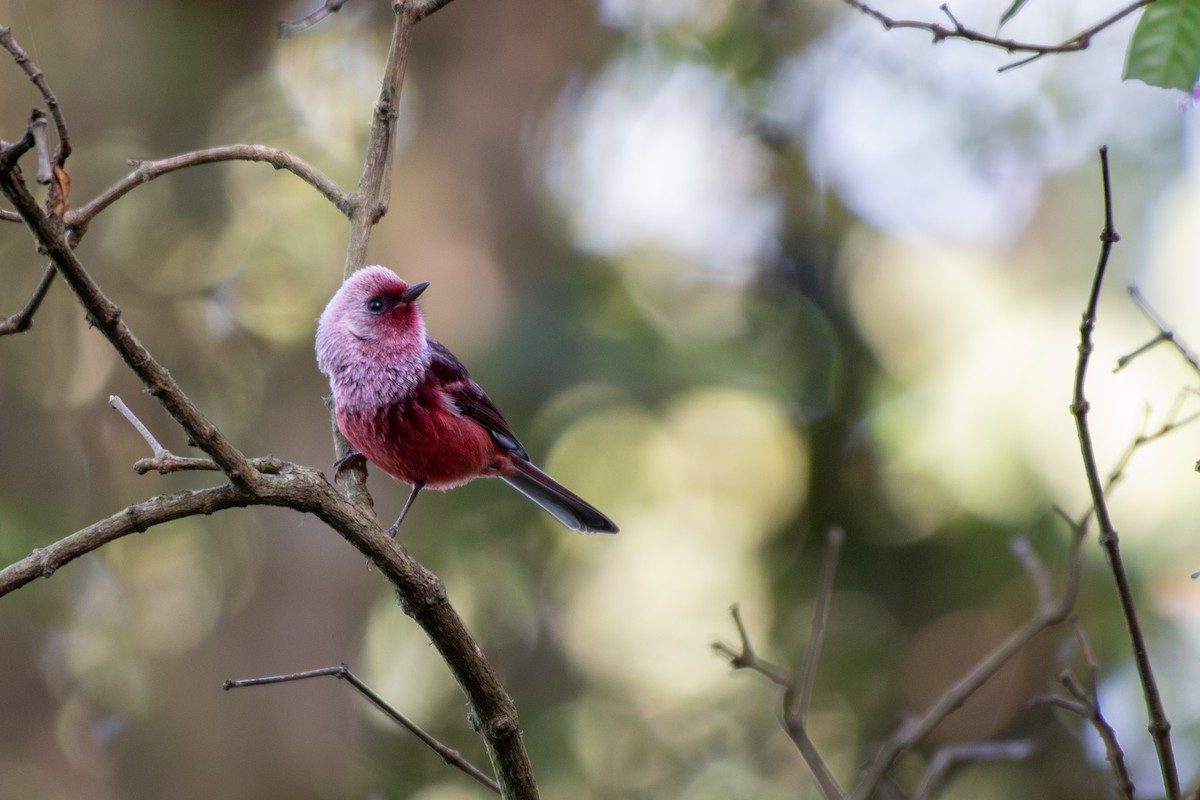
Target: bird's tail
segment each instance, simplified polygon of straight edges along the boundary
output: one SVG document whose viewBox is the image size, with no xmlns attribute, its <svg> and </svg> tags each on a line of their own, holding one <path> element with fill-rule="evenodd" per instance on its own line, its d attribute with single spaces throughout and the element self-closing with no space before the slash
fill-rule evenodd
<svg viewBox="0 0 1200 800">
<path fill-rule="evenodd" d="M 520 458 L 512 458 L 511 463 L 519 470 L 513 474 L 501 476 L 504 481 L 551 514 L 570 529 L 585 533 L 616 533 L 620 530 L 610 519 L 597 509 L 558 483 L 531 463 Z"/>
</svg>

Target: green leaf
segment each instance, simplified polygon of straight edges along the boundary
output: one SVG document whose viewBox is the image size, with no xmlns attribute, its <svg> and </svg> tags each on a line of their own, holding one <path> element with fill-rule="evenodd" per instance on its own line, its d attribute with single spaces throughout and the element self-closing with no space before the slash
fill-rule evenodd
<svg viewBox="0 0 1200 800">
<path fill-rule="evenodd" d="M 1001 15 L 997 29 L 1001 28 L 1017 14 L 1022 8 L 1026 4 L 1027 0 L 1013 0 L 1009 8 Z"/>
<path fill-rule="evenodd" d="M 1192 91 L 1200 71 L 1200 0 L 1158 0 L 1147 7 L 1138 23 L 1129 46 L 1123 78 L 1140 80 L 1150 85 Z"/>
</svg>

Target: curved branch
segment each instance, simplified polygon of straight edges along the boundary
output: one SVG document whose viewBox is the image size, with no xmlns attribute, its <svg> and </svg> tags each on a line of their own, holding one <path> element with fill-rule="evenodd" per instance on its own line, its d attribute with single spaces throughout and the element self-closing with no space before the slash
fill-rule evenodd
<svg viewBox="0 0 1200 800">
<path fill-rule="evenodd" d="M 284 507 L 317 516 L 366 557 L 394 587 L 402 609 L 425 631 L 469 700 L 475 728 L 484 740 L 505 798 L 530 800 L 539 794 L 521 737 L 516 708 L 479 647 L 449 601 L 444 584 L 397 543 L 368 512 L 341 495 L 318 470 L 275 461 L 279 474 L 264 474 L 246 489 L 228 485 L 161 496 L 132 506 L 35 552 L 0 572 L 0 596 L 41 577 L 50 577 L 59 567 L 125 535 L 142 532 L 169 520 L 231 508 L 261 505 Z"/>
<path fill-rule="evenodd" d="M 30 555 L 0 571 L 0 597 L 39 578 L 48 578 L 61 567 L 125 535 L 143 532 L 163 523 L 198 514 L 209 514 L 222 509 L 247 505 L 253 500 L 249 495 L 227 484 L 200 490 L 183 491 L 157 497 L 132 505 L 105 519 L 96 522 L 46 547 L 33 550 Z"/>
<path fill-rule="evenodd" d="M 257 473 L 242 454 L 205 417 L 164 367 L 156 361 L 122 320 L 120 309 L 106 297 L 80 261 L 67 238 L 62 221 L 47 215 L 27 189 L 14 160 L 8 160 L 8 148 L 0 152 L 0 190 L 13 204 L 38 243 L 42 252 L 49 257 L 85 308 L 90 323 L 98 328 L 147 389 L 185 430 L 194 442 L 218 464 L 236 487 L 245 488 L 256 480 Z"/>
<path fill-rule="evenodd" d="M 53 264 L 49 264 L 44 268 L 42 276 L 30 297 L 25 304 L 19 311 L 0 319 L 0 336 L 23 332 L 31 328 L 33 323 L 33 318 L 49 290 L 56 272 Z"/>
<path fill-rule="evenodd" d="M 249 144 L 234 144 L 194 151 L 159 160 L 130 160 L 133 171 L 85 205 L 67 214 L 66 221 L 71 227 L 86 227 L 96 215 L 138 186 L 163 175 L 182 169 L 205 164 L 229 161 L 263 162 L 292 173 L 313 187 L 345 214 L 349 213 L 352 198 L 333 181 L 317 169 L 290 152 L 281 148 Z"/>
</svg>

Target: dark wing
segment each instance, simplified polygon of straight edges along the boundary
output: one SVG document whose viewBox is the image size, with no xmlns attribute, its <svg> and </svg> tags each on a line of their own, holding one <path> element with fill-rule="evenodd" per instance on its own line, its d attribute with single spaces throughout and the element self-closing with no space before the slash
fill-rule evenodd
<svg viewBox="0 0 1200 800">
<path fill-rule="evenodd" d="M 461 414 L 475 422 L 489 432 L 497 443 L 518 458 L 529 461 L 530 457 L 490 398 L 472 378 L 460 360 L 437 340 L 426 337 L 431 353 L 430 371 L 440 387 L 454 403 Z"/>
<path fill-rule="evenodd" d="M 478 424 L 490 433 L 492 439 L 515 457 L 512 463 L 517 471 L 500 477 L 573 530 L 590 533 L 618 533 L 618 527 L 600 511 L 555 481 L 531 463 L 529 456 L 493 402 L 472 378 L 459 360 L 441 343 L 427 337 L 431 355 L 429 371 L 433 381 L 455 406 L 460 414 Z"/>
</svg>

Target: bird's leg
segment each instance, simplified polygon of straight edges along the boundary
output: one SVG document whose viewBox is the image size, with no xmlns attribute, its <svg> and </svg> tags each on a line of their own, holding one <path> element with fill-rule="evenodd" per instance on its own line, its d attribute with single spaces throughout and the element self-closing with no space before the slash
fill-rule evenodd
<svg viewBox="0 0 1200 800">
<path fill-rule="evenodd" d="M 413 483 L 410 493 L 395 523 L 389 528 L 387 532 L 390 537 L 395 538 L 402 522 L 412 505 L 417 495 L 424 486 L 424 482 L 418 480 Z"/>
<path fill-rule="evenodd" d="M 365 466 L 366 462 L 366 458 L 362 453 L 352 448 L 346 455 L 338 459 L 334 463 L 334 481 L 336 482 L 344 470 L 353 467 Z"/>
</svg>

